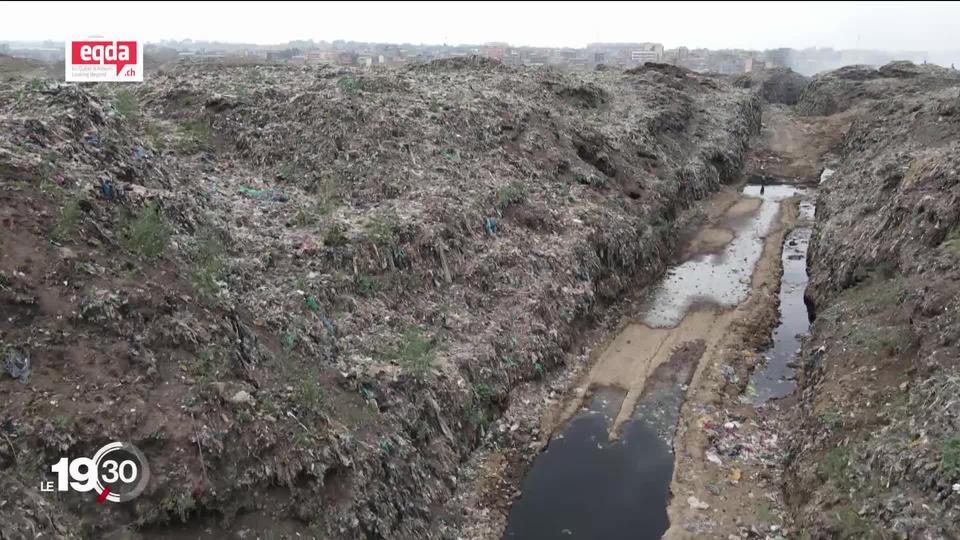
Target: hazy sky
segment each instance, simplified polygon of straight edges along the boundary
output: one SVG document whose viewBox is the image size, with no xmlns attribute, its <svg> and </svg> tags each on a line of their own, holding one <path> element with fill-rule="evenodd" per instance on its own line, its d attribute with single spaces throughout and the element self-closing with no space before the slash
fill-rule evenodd
<svg viewBox="0 0 960 540">
<path fill-rule="evenodd" d="M 892 50 L 939 50 L 960 48 L 960 3 L 892 2 L 729 2 L 690 3 L 650 2 L 612 3 L 597 2 L 475 3 L 433 2 L 348 3 L 220 2 L 159 3 L 89 2 L 61 3 L 2 2 L 0 22 L 0 40 L 61 39 L 99 35 L 158 41 L 164 39 L 194 39 L 269 44 L 298 39 L 460 44 L 504 41 L 518 45 L 581 47 L 591 41 L 659 41 L 668 47 L 751 48 L 830 46 L 837 48 L 868 48 Z"/>
</svg>

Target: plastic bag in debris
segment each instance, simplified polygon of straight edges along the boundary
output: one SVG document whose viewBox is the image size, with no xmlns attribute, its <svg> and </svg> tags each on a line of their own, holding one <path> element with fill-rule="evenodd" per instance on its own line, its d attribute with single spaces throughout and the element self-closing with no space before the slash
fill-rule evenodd
<svg viewBox="0 0 960 540">
<path fill-rule="evenodd" d="M 251 198 L 262 201 L 285 202 L 289 200 L 286 195 L 279 191 L 271 189 L 264 189 L 262 190 L 243 186 L 239 188 L 240 193 Z"/>
<path fill-rule="evenodd" d="M 4 367 L 7 373 L 12 377 L 19 380 L 22 384 L 28 381 L 30 369 L 30 361 L 28 356 L 15 349 L 8 349 L 4 356 Z"/>
</svg>

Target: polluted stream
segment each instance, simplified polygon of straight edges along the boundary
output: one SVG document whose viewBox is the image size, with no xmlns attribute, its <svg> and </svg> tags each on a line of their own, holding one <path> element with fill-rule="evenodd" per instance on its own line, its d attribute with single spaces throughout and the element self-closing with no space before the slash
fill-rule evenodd
<svg viewBox="0 0 960 540">
<path fill-rule="evenodd" d="M 808 333 L 810 322 L 804 295 L 808 281 L 806 262 L 815 211 L 814 204 L 807 199 L 800 202 L 799 224 L 790 231 L 785 240 L 782 255 L 783 272 L 779 296 L 779 323 L 772 336 L 772 346 L 761 354 L 764 363 L 754 371 L 748 390 L 750 401 L 756 405 L 761 405 L 771 400 L 784 398 L 792 393 L 796 386 L 792 364 L 801 345 L 801 338 Z"/>
<path fill-rule="evenodd" d="M 726 244 L 695 255 L 668 270 L 662 280 L 649 290 L 634 323 L 628 325 L 605 350 L 592 369 L 585 398 L 579 408 L 535 460 L 523 482 L 521 496 L 513 503 L 504 535 L 506 539 L 602 538 L 611 540 L 660 538 L 669 526 L 667 513 L 674 462 L 672 443 L 686 391 L 706 346 L 695 334 L 713 335 L 720 326 L 715 309 L 736 307 L 750 293 L 753 271 L 763 252 L 765 238 L 777 219 L 781 202 L 805 191 L 785 185 L 758 186 L 746 185 L 742 197 L 713 228 L 733 233 Z M 789 322 L 777 330 L 763 376 L 753 384 L 764 396 L 778 397 L 793 388 L 786 384 L 789 356 L 797 347 L 796 334 L 805 332 L 806 311 L 802 298 L 806 281 L 805 258 L 810 226 L 795 228 L 784 241 L 784 287 L 800 293 L 789 296 L 782 319 Z M 812 220 L 812 204 L 802 201 L 801 218 L 808 212 Z"/>
</svg>

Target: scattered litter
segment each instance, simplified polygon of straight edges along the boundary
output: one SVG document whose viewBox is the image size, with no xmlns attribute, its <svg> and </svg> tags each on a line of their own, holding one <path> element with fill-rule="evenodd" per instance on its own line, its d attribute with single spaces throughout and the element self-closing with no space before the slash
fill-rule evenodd
<svg viewBox="0 0 960 540">
<path fill-rule="evenodd" d="M 24 384 L 28 382 L 30 370 L 30 357 L 15 349 L 11 348 L 6 351 L 4 358 L 4 366 L 6 371 L 10 376 Z"/>
<path fill-rule="evenodd" d="M 238 390 L 234 395 L 229 398 L 228 402 L 235 404 L 242 404 L 253 405 L 255 401 L 251 394 L 244 390 Z"/>
<path fill-rule="evenodd" d="M 695 510 L 706 510 L 710 508 L 709 504 L 700 500 L 694 496 L 690 496 L 687 500 L 690 507 Z"/>
<path fill-rule="evenodd" d="M 499 229 L 497 219 L 490 217 L 486 217 L 484 223 L 484 227 L 486 234 L 491 235 L 491 236 L 497 233 Z"/>
<path fill-rule="evenodd" d="M 738 468 L 733 468 L 730 472 L 728 479 L 732 482 L 739 482 L 741 478 L 741 470 Z"/>
<path fill-rule="evenodd" d="M 285 194 L 277 190 L 271 189 L 265 189 L 261 190 L 244 186 L 240 186 L 239 192 L 247 197 L 261 201 L 286 202 L 290 199 Z"/>
<path fill-rule="evenodd" d="M 101 196 L 108 200 L 113 200 L 117 198 L 118 192 L 114 183 L 109 179 L 105 178 L 100 180 L 99 189 Z"/>
</svg>

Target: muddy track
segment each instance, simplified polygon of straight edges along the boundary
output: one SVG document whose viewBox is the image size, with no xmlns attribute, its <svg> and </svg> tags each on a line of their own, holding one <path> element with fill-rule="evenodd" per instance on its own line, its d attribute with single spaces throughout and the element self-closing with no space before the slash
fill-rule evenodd
<svg viewBox="0 0 960 540">
<path fill-rule="evenodd" d="M 543 451 L 532 464 L 524 450 L 480 451 L 469 467 L 468 483 L 483 495 L 471 500 L 486 509 L 470 533 L 477 537 L 496 537 L 505 529 L 507 538 L 548 537 L 552 534 L 602 535 L 607 538 L 643 536 L 677 538 L 737 534 L 748 524 L 770 522 L 779 527 L 780 494 L 768 459 L 718 465 L 708 450 L 716 437 L 702 426 L 728 423 L 732 417 L 745 440 L 767 440 L 772 431 L 765 416 L 742 399 L 757 361 L 755 351 L 767 344 L 776 321 L 784 239 L 798 219 L 798 197 L 789 186 L 767 186 L 762 197 L 757 186 L 749 186 L 746 194 L 729 187 L 704 204 L 702 225 L 685 239 L 679 260 L 660 283 L 634 295 L 608 323 L 609 330 L 594 336 L 584 366 L 547 385 L 546 393 L 521 393 L 519 402 L 528 409 L 534 400 L 543 400 L 541 412 L 507 412 L 508 429 L 515 429 L 533 414 L 538 423 L 526 450 Z M 770 113 L 761 138 L 751 155 L 743 178 L 753 178 L 755 172 L 788 184 L 805 182 L 818 175 L 817 155 L 827 143 L 818 138 L 820 126 L 804 123 L 779 107 Z M 623 448 L 632 448 L 633 455 L 646 455 L 648 463 L 663 463 L 669 479 L 658 486 L 649 485 L 650 476 L 619 486 L 616 479 L 605 489 L 626 494 L 641 486 L 655 498 L 641 503 L 628 496 L 594 510 L 587 501 L 606 500 L 604 487 L 585 479 L 572 495 L 591 517 L 618 523 L 609 513 L 627 500 L 645 517 L 640 529 L 625 523 L 609 532 L 591 528 L 594 519 L 577 519 L 578 508 L 556 494 L 564 491 L 563 470 L 596 470 L 600 477 Z M 578 437 L 597 441 L 594 451 L 575 455 Z M 541 520 L 558 530 L 544 533 L 532 521 Z M 548 507 L 565 508 L 562 519 L 543 510 Z M 678 355 L 686 358 L 689 374 L 675 362 Z M 611 478 L 631 479 L 629 470 Z M 667 371 L 673 375 L 671 384 L 662 383 Z"/>
</svg>

